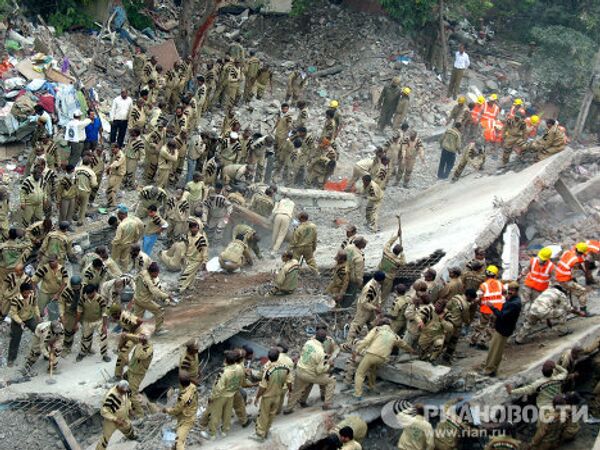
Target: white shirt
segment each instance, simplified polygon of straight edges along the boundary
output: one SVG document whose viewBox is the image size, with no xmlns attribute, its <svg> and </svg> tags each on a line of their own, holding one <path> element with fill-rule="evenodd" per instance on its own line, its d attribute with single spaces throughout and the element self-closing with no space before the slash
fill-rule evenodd
<svg viewBox="0 0 600 450">
<path fill-rule="evenodd" d="M 455 54 L 454 68 L 459 69 L 467 69 L 470 65 L 470 60 L 468 55 L 465 51 L 461 54 L 458 50 Z"/>
<path fill-rule="evenodd" d="M 88 119 L 83 120 L 77 119 L 73 119 L 68 122 L 65 131 L 65 140 L 69 142 L 84 142 L 86 137 L 85 132 L 85 127 L 91 123 L 91 119 Z"/>
<path fill-rule="evenodd" d="M 110 121 L 119 120 L 128 120 L 130 111 L 133 105 L 133 100 L 129 96 L 124 99 L 119 95 L 113 100 L 110 115 Z"/>
</svg>

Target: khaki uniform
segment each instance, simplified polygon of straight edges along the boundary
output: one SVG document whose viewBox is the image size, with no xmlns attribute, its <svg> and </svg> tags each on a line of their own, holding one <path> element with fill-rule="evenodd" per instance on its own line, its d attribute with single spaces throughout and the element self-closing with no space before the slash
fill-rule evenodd
<svg viewBox="0 0 600 450">
<path fill-rule="evenodd" d="M 308 76 L 304 73 L 295 69 L 288 77 L 286 95 L 286 100 L 291 99 L 295 101 L 299 99 L 303 94 L 303 92 L 308 82 Z"/>
<path fill-rule="evenodd" d="M 271 70 L 267 68 L 263 67 L 258 72 L 256 83 L 256 95 L 257 99 L 262 99 L 264 95 L 267 85 L 272 84 L 272 80 L 273 74 Z"/>
<path fill-rule="evenodd" d="M 229 65 L 228 67 L 224 68 L 226 80 L 222 104 L 225 110 L 232 109 L 235 105 L 240 94 L 240 87 L 243 80 L 243 76 L 241 68 L 234 65 Z"/>
<path fill-rule="evenodd" d="M 394 332 L 400 336 L 404 335 L 407 325 L 407 319 L 405 315 L 406 310 L 408 306 L 411 302 L 411 298 L 407 295 L 396 295 L 391 308 L 388 312 L 388 314 L 392 319 L 390 326 Z"/>
<path fill-rule="evenodd" d="M 189 204 L 189 211 L 193 216 L 197 209 L 201 209 L 206 198 L 208 193 L 208 189 L 203 181 L 195 182 L 190 180 L 185 187 L 185 191 L 189 194 L 187 194 L 186 198 Z"/>
<path fill-rule="evenodd" d="M 397 176 L 396 177 L 396 184 L 399 184 L 403 178 L 403 186 L 407 188 L 416 162 L 417 154 L 422 160 L 424 157 L 424 146 L 422 140 L 418 137 L 413 141 L 407 136 L 401 140 L 401 156 L 399 159 Z"/>
<path fill-rule="evenodd" d="M 180 359 L 179 364 L 179 373 L 183 372 L 187 374 L 193 380 L 199 380 L 200 375 L 199 358 L 198 352 L 191 354 L 186 351 L 184 351 Z"/>
<path fill-rule="evenodd" d="M 453 399 L 445 403 L 444 408 L 444 419 L 439 422 L 435 429 L 435 450 L 453 450 L 461 448 L 461 441 L 463 436 L 468 434 L 471 428 L 456 414 L 454 407 L 458 401 L 457 399 Z"/>
<path fill-rule="evenodd" d="M 364 419 L 358 415 L 350 415 L 340 422 L 333 427 L 332 432 L 338 434 L 341 429 L 348 426 L 348 427 L 352 428 L 354 436 L 354 440 L 359 443 L 362 443 L 367 434 L 368 430 L 368 426 Z"/>
<path fill-rule="evenodd" d="M 228 272 L 232 272 L 240 268 L 245 265 L 252 263 L 252 257 L 250 253 L 250 250 L 246 242 L 234 238 L 219 256 L 219 262 L 221 267 Z"/>
<path fill-rule="evenodd" d="M 516 343 L 523 343 L 527 336 L 538 323 L 547 321 L 551 321 L 555 325 L 559 335 L 565 335 L 568 331 L 566 321 L 571 308 L 567 296 L 559 290 L 551 287 L 542 292 L 532 303 L 525 316 L 523 324 L 519 327 L 515 336 Z"/>
<path fill-rule="evenodd" d="M 435 361 L 442 351 L 445 337 L 445 331 L 437 314 L 433 305 L 429 304 L 427 305 L 419 306 L 419 313 L 422 319 L 424 325 L 420 333 L 418 343 L 420 350 L 420 358 L 427 361 Z"/>
<path fill-rule="evenodd" d="M 360 296 L 357 302 L 356 311 L 355 315 L 350 325 L 349 331 L 347 336 L 346 343 L 349 344 L 357 337 L 362 330 L 364 325 L 368 324 L 374 320 L 376 313 L 380 307 L 382 302 L 381 295 L 381 284 L 374 279 L 371 279 L 363 288 Z"/>
<path fill-rule="evenodd" d="M 345 248 L 347 254 L 349 282 L 347 294 L 350 299 L 353 299 L 361 288 L 363 284 L 365 265 L 365 259 L 363 251 L 361 250 L 352 243 Z"/>
<path fill-rule="evenodd" d="M 450 278 L 448 282 L 441 287 L 437 293 L 436 306 L 441 305 L 442 309 L 446 302 L 450 300 L 453 296 L 464 293 L 464 287 L 460 278 Z"/>
<path fill-rule="evenodd" d="M 140 161 L 144 160 L 145 156 L 145 147 L 146 145 L 142 135 L 141 135 L 134 139 L 130 139 L 127 143 L 124 151 L 124 155 L 126 159 L 125 169 L 124 188 L 133 189 L 137 185 L 136 178 L 136 172 Z"/>
<path fill-rule="evenodd" d="M 293 410 L 303 395 L 305 390 L 308 385 L 315 384 L 325 387 L 324 404 L 332 404 L 336 382 L 335 378 L 329 373 L 331 367 L 327 362 L 326 354 L 322 343 L 314 338 L 310 338 L 303 346 L 297 367 L 294 387 L 288 401 L 287 410 Z"/>
<path fill-rule="evenodd" d="M 253 195 L 250 205 L 249 209 L 254 212 L 266 218 L 269 218 L 275 206 L 273 199 L 269 196 L 260 192 Z"/>
<path fill-rule="evenodd" d="M 93 203 L 95 200 L 100 186 L 102 182 L 103 177 L 105 170 L 105 166 L 104 155 L 100 156 L 96 154 L 91 157 L 91 161 L 90 169 L 94 172 L 97 181 L 97 185 L 92 188 L 91 191 L 89 200 Z"/>
<path fill-rule="evenodd" d="M 284 160 L 281 160 L 282 157 L 288 155 L 283 155 L 282 148 L 287 139 L 293 119 L 289 113 L 284 114 L 280 112 L 277 118 L 274 130 L 275 141 L 277 156 L 283 166 Z"/>
<path fill-rule="evenodd" d="M 170 174 L 174 171 L 178 157 L 178 153 L 177 149 L 170 149 L 165 146 L 163 146 L 159 152 L 158 161 L 158 171 L 156 183 L 156 187 L 165 188 L 168 183 Z"/>
<path fill-rule="evenodd" d="M 257 57 L 253 56 L 246 60 L 245 65 L 245 82 L 244 93 L 243 98 L 246 103 L 250 101 L 254 95 L 257 76 L 260 68 L 260 61 Z"/>
<path fill-rule="evenodd" d="M 296 290 L 298 283 L 298 279 L 299 265 L 297 260 L 293 259 L 285 263 L 278 272 L 274 280 L 274 287 L 273 294 L 291 294 Z"/>
<path fill-rule="evenodd" d="M 119 320 L 119 325 L 122 329 L 121 337 L 120 338 L 117 349 L 117 357 L 114 375 L 117 378 L 121 378 L 123 374 L 123 370 L 125 366 L 129 365 L 129 355 L 132 348 L 138 341 L 138 335 L 141 330 L 141 324 L 138 324 L 139 320 L 137 316 L 127 310 L 123 310 L 120 315 Z"/>
<path fill-rule="evenodd" d="M 72 221 L 75 209 L 75 201 L 77 194 L 77 189 L 76 180 L 73 174 L 65 174 L 58 180 L 57 187 L 57 202 L 59 210 L 59 222 L 66 221 Z"/>
<path fill-rule="evenodd" d="M 58 319 L 58 307 L 56 300 L 61 292 L 63 287 L 66 286 L 69 277 L 66 268 L 60 265 L 54 271 L 49 264 L 39 265 L 31 281 L 37 285 L 41 284 L 38 293 L 38 306 L 42 314 L 48 305 L 49 320 L 54 320 Z"/>
<path fill-rule="evenodd" d="M 159 259 L 164 265 L 168 271 L 177 272 L 181 271 L 184 267 L 185 263 L 184 257 L 187 246 L 185 240 L 181 240 L 174 243 L 170 246 L 168 250 L 164 250 L 159 253 Z"/>
<path fill-rule="evenodd" d="M 111 437 L 117 429 L 123 433 L 127 439 L 135 439 L 135 434 L 130 421 L 129 416 L 131 408 L 131 403 L 129 394 L 120 394 L 116 387 L 112 387 L 108 392 L 104 399 L 100 412 L 103 419 L 103 426 L 102 437 L 96 447 L 96 450 L 103 450 L 107 449 Z M 122 424 L 118 424 L 117 421 L 122 421 Z"/>
<path fill-rule="evenodd" d="M 184 256 L 185 266 L 179 280 L 179 289 L 181 293 L 186 290 L 194 280 L 198 271 L 205 266 L 208 260 L 208 239 L 204 232 L 199 231 L 195 236 L 188 232 L 186 239 L 186 244 Z"/>
<path fill-rule="evenodd" d="M 166 206 L 168 195 L 164 189 L 151 185 L 144 187 L 140 192 L 138 200 L 138 205 L 136 209 L 135 214 L 138 218 L 143 219 L 147 216 L 147 211 L 149 206 L 154 205 L 158 208 L 159 211 Z"/>
<path fill-rule="evenodd" d="M 240 388 L 245 375 L 243 366 L 238 364 L 233 364 L 225 367 L 219 375 L 212 389 L 206 414 L 209 418 L 208 426 L 211 436 L 216 436 L 217 428 L 221 425 L 222 433 L 228 433 L 231 427 L 231 419 L 234 395 Z"/>
<path fill-rule="evenodd" d="M 131 391 L 131 401 L 133 414 L 138 417 L 143 417 L 142 403 L 141 403 L 139 390 L 140 386 L 153 358 L 153 346 L 149 341 L 144 344 L 140 342 L 133 349 L 131 357 L 125 377 L 129 384 Z"/>
<path fill-rule="evenodd" d="M 472 166 L 476 171 L 480 171 L 484 164 L 486 159 L 485 151 L 484 151 L 483 147 L 473 144 L 469 144 L 462 152 L 458 163 L 454 170 L 452 177 L 452 181 L 457 181 L 468 164 Z"/>
<path fill-rule="evenodd" d="M 83 224 L 90 201 L 90 197 L 93 189 L 97 188 L 98 184 L 98 180 L 95 173 L 90 167 L 81 165 L 74 170 L 77 189 L 76 202 L 76 211 L 78 211 L 78 224 Z"/>
<path fill-rule="evenodd" d="M 288 368 L 292 385 L 293 385 L 295 378 L 295 374 L 294 372 L 295 366 L 293 361 L 286 353 L 280 352 L 280 354 L 277 362 L 283 365 Z M 277 412 L 278 414 L 282 411 L 285 398 L 288 393 L 288 387 L 284 386 L 280 395 L 279 403 Z"/>
<path fill-rule="evenodd" d="M 145 153 L 144 168 L 144 172 L 143 176 L 146 182 L 147 183 L 151 183 L 157 172 L 159 155 L 161 148 L 165 145 L 166 139 L 166 126 L 161 129 L 156 129 L 152 131 L 144 136 L 146 155 Z"/>
<path fill-rule="evenodd" d="M 265 438 L 269 431 L 273 421 L 278 412 L 280 397 L 285 391 L 285 386 L 293 384 L 292 371 L 288 366 L 278 361 L 274 362 L 268 361 L 263 368 L 263 375 L 260 383 L 259 388 L 264 391 L 260 398 L 260 403 L 258 415 L 256 423 L 256 435 Z"/>
<path fill-rule="evenodd" d="M 399 129 L 406 119 L 408 112 L 410 108 L 410 97 L 401 93 L 398 103 L 397 103 L 392 125 L 394 129 Z"/>
<path fill-rule="evenodd" d="M 543 136 L 532 142 L 529 146 L 533 151 L 537 152 L 537 159 L 542 160 L 562 151 L 566 146 L 567 140 L 565 135 L 559 127 L 558 123 L 555 123 L 551 128 L 546 130 Z"/>
<path fill-rule="evenodd" d="M 379 209 L 383 201 L 384 193 L 383 189 L 373 182 L 371 182 L 365 192 L 367 200 L 365 212 L 366 216 L 366 221 L 368 226 L 371 231 L 376 232 L 378 229 L 378 217 Z"/>
<path fill-rule="evenodd" d="M 44 239 L 40 248 L 40 261 L 47 262 L 49 258 L 56 257 L 58 262 L 64 264 L 68 259 L 73 260 L 75 257 L 73 250 L 71 238 L 64 232 L 59 230 L 50 231 Z"/>
<path fill-rule="evenodd" d="M 318 272 L 318 270 L 314 256 L 314 252 L 316 251 L 317 239 L 317 228 L 315 224 L 307 221 L 302 223 L 294 230 L 292 240 L 290 244 L 290 249 L 293 253 L 293 258 L 299 261 L 303 257 L 306 263 L 314 272 Z"/>
<path fill-rule="evenodd" d="M 371 175 L 374 179 L 379 170 L 380 163 L 378 157 L 371 157 L 360 160 L 354 164 L 351 178 L 347 186 L 352 186 L 365 175 Z"/>
<path fill-rule="evenodd" d="M 568 371 L 560 365 L 556 365 L 552 375 L 549 377 L 543 376 L 529 384 L 512 390 L 511 395 L 512 397 L 517 398 L 526 395 L 528 396 L 536 394 L 536 406 L 540 409 L 551 407 L 555 396 L 562 393 L 563 389 L 563 385 L 568 375 Z"/>
<path fill-rule="evenodd" d="M 43 210 L 45 195 L 43 183 L 43 179 L 41 177 L 37 182 L 34 178 L 32 174 L 24 180 L 20 188 L 20 202 L 22 213 L 22 223 L 25 228 L 32 223 L 43 219 Z"/>
<path fill-rule="evenodd" d="M 146 269 L 137 275 L 135 279 L 135 285 L 133 311 L 137 316 L 142 317 L 145 311 L 149 311 L 154 315 L 155 321 L 155 333 L 161 330 L 164 320 L 164 309 L 156 303 L 154 299 L 166 300 L 171 296 L 161 289 L 158 277 L 152 278 Z"/>
<path fill-rule="evenodd" d="M 522 442 L 516 439 L 507 436 L 501 435 L 503 436 L 493 436 L 489 441 L 484 448 L 484 450 L 518 450 L 522 448 Z"/>
<path fill-rule="evenodd" d="M 69 283 L 63 290 L 60 295 L 58 304 L 59 308 L 59 313 L 64 329 L 65 336 L 64 339 L 64 348 L 69 351 L 71 350 L 73 344 L 75 332 L 77 309 L 80 302 L 82 291 L 81 289 L 75 290 Z"/>
<path fill-rule="evenodd" d="M 79 305 L 77 307 L 77 314 L 80 318 L 82 329 L 80 355 L 84 355 L 91 354 L 92 351 L 93 337 L 96 332 L 100 334 L 100 352 L 103 357 L 108 355 L 107 340 L 107 330 L 104 326 L 108 316 L 107 305 L 103 298 L 96 293 L 91 296 L 85 294 L 81 296 Z"/>
<path fill-rule="evenodd" d="M 112 242 L 111 252 L 113 258 L 122 270 L 126 270 L 129 258 L 130 249 L 131 245 L 139 242 L 143 234 L 144 224 L 138 217 L 132 216 L 128 216 L 119 224 Z"/>
<path fill-rule="evenodd" d="M 181 389 L 177 399 L 177 403 L 172 407 L 167 409 L 166 413 L 177 418 L 177 427 L 175 443 L 175 450 L 184 450 L 187 437 L 194 424 L 198 407 L 198 394 L 196 385 L 194 383 L 190 383 L 187 387 Z"/>
<path fill-rule="evenodd" d="M 62 349 L 64 337 L 64 331 L 57 334 L 52 332 L 50 320 L 38 324 L 33 334 L 30 351 L 25 364 L 25 370 L 29 371 L 41 355 L 48 360 L 48 373 L 51 366 L 53 371 L 57 368 Z"/>
<path fill-rule="evenodd" d="M 168 236 L 170 240 L 175 240 L 186 234 L 188 227 L 188 218 L 190 215 L 189 203 L 185 194 L 180 198 L 170 197 L 167 202 L 165 217 L 169 225 L 168 232 Z"/>
<path fill-rule="evenodd" d="M 457 293 L 448 300 L 445 306 L 443 317 L 442 325 L 445 331 L 445 354 L 451 356 L 454 354 L 460 335 L 463 325 L 468 325 L 470 318 L 470 306 L 465 296 Z"/>
<path fill-rule="evenodd" d="M 15 272 L 11 272 L 6 274 L 6 275 L 2 281 L 0 293 L 0 317 L 2 320 L 7 316 L 9 312 L 11 299 L 19 294 L 21 284 L 30 282 L 31 281 L 29 276 L 23 272 L 19 278 Z"/>
<path fill-rule="evenodd" d="M 349 283 L 349 270 L 347 261 L 342 263 L 336 263 L 336 265 L 333 269 L 332 279 L 326 289 L 326 293 L 330 294 L 334 298 L 345 295 L 347 291 Z"/>
<path fill-rule="evenodd" d="M 522 148 L 526 145 L 527 135 L 527 127 L 524 121 L 515 117 L 507 119 L 504 125 L 502 139 L 503 154 L 502 157 L 502 164 L 505 165 L 509 162 L 511 154 L 515 148 Z"/>
<path fill-rule="evenodd" d="M 402 268 L 406 263 L 405 257 L 403 252 L 397 255 L 392 250 L 394 245 L 398 240 L 398 235 L 393 235 L 386 243 L 384 246 L 382 258 L 377 269 L 386 273 L 386 277 L 382 284 L 382 298 L 385 302 L 392 290 L 394 281 L 400 268 Z"/>
<path fill-rule="evenodd" d="M 8 362 L 14 362 L 17 356 L 23 330 L 22 325 L 26 326 L 33 333 L 37 325 L 41 320 L 36 294 L 32 293 L 27 300 L 19 293 L 10 300 L 9 316 L 11 321 L 10 339 L 8 353 Z"/>
<path fill-rule="evenodd" d="M 377 369 L 387 360 L 395 346 L 408 352 L 412 352 L 412 348 L 408 345 L 393 331 L 389 325 L 384 325 L 373 328 L 364 339 L 359 342 L 356 348 L 356 353 L 363 354 L 357 368 L 354 380 L 355 386 L 354 396 L 361 397 L 363 393 L 362 385 L 366 376 L 369 378 L 369 386 L 374 389 Z"/>
<path fill-rule="evenodd" d="M 532 439 L 530 448 L 533 450 L 551 450 L 559 448 L 562 439 L 562 435 L 566 425 L 560 417 L 564 414 L 559 410 L 555 409 L 550 405 L 547 410 L 540 412 L 540 414 L 544 416 L 538 420 L 536 431 Z"/>
<path fill-rule="evenodd" d="M 215 243 L 221 242 L 223 233 L 233 209 L 231 202 L 222 194 L 218 193 L 211 193 L 204 203 L 204 210 L 207 233 L 210 237 L 212 237 Z"/>
<path fill-rule="evenodd" d="M 419 415 L 413 417 L 402 413 L 398 413 L 398 416 L 403 416 L 401 422 L 405 425 L 397 445 L 398 449 L 403 450 L 434 450 L 434 432 L 432 426 L 423 416 Z"/>
<path fill-rule="evenodd" d="M 272 213 L 273 218 L 272 241 L 272 251 L 277 252 L 281 246 L 286 236 L 294 213 L 295 204 L 290 198 L 282 198 L 274 207 Z"/>
</svg>

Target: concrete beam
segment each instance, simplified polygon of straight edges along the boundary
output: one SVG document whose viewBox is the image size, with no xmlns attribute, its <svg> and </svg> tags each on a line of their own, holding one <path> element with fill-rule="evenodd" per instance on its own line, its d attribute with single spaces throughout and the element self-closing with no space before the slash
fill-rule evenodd
<svg viewBox="0 0 600 450">
<path fill-rule="evenodd" d="M 570 190 L 563 180 L 559 178 L 555 184 L 555 188 L 558 193 L 562 198 L 570 209 L 575 212 L 586 214 L 585 210 L 580 202 Z"/>
<path fill-rule="evenodd" d="M 585 182 L 573 188 L 571 191 L 580 202 L 585 203 L 590 201 L 594 199 L 600 198 L 600 175 L 596 175 L 596 176 Z"/>
<path fill-rule="evenodd" d="M 82 450 L 79 444 L 73 435 L 68 425 L 64 419 L 60 411 L 55 410 L 47 416 L 60 435 L 64 446 L 65 446 L 66 450 Z"/>
<path fill-rule="evenodd" d="M 356 195 L 351 193 L 310 189 L 300 189 L 279 187 L 279 191 L 287 195 L 295 202 L 298 207 L 305 208 L 334 209 L 351 209 L 358 208 L 360 198 Z"/>
</svg>

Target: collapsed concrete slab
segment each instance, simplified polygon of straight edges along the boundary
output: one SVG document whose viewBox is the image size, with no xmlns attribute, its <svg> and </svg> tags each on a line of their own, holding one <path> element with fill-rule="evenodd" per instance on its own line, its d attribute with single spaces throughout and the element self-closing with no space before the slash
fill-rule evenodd
<svg viewBox="0 0 600 450">
<path fill-rule="evenodd" d="M 280 187 L 279 191 L 288 196 L 295 202 L 297 207 L 303 208 L 335 209 L 340 210 L 358 208 L 361 197 L 351 193 L 310 189 L 299 189 Z"/>
</svg>

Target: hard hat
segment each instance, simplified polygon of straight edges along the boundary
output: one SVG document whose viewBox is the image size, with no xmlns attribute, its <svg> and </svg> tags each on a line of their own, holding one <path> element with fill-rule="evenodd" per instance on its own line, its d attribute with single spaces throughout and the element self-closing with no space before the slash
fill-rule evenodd
<svg viewBox="0 0 600 450">
<path fill-rule="evenodd" d="M 518 98 L 516 99 L 515 100 L 513 104 L 516 106 L 519 106 L 523 104 L 523 100 L 519 98 Z"/>
<path fill-rule="evenodd" d="M 331 100 L 329 104 L 329 107 L 332 108 L 338 108 L 339 104 L 340 103 L 336 100 Z"/>
<path fill-rule="evenodd" d="M 402 94 L 407 95 L 409 95 L 411 93 L 411 89 L 408 87 L 403 87 L 402 90 Z"/>
<path fill-rule="evenodd" d="M 588 249 L 588 244 L 585 242 L 578 242 L 575 247 L 578 252 L 581 253 L 587 253 Z"/>
<path fill-rule="evenodd" d="M 498 275 L 499 271 L 498 267 L 497 267 L 493 265 L 489 265 L 486 269 L 486 272 L 490 273 L 494 275 Z"/>
<path fill-rule="evenodd" d="M 477 103 L 480 104 L 484 104 L 485 102 L 485 98 L 483 96 L 479 96 L 477 99 Z"/>
<path fill-rule="evenodd" d="M 493 101 L 497 101 L 498 99 L 498 95 L 496 94 L 491 94 L 489 98 L 489 100 Z"/>
<path fill-rule="evenodd" d="M 459 96 L 457 100 L 457 103 L 459 104 L 463 104 L 467 101 L 466 100 L 465 96 Z"/>
<path fill-rule="evenodd" d="M 531 120 L 531 124 L 535 125 L 539 123 L 540 119 L 540 117 L 536 115 L 532 115 L 530 119 Z"/>
<path fill-rule="evenodd" d="M 548 247 L 543 247 L 538 253 L 538 255 L 537 255 L 540 260 L 545 261 L 549 260 L 552 256 L 552 249 Z"/>
</svg>

